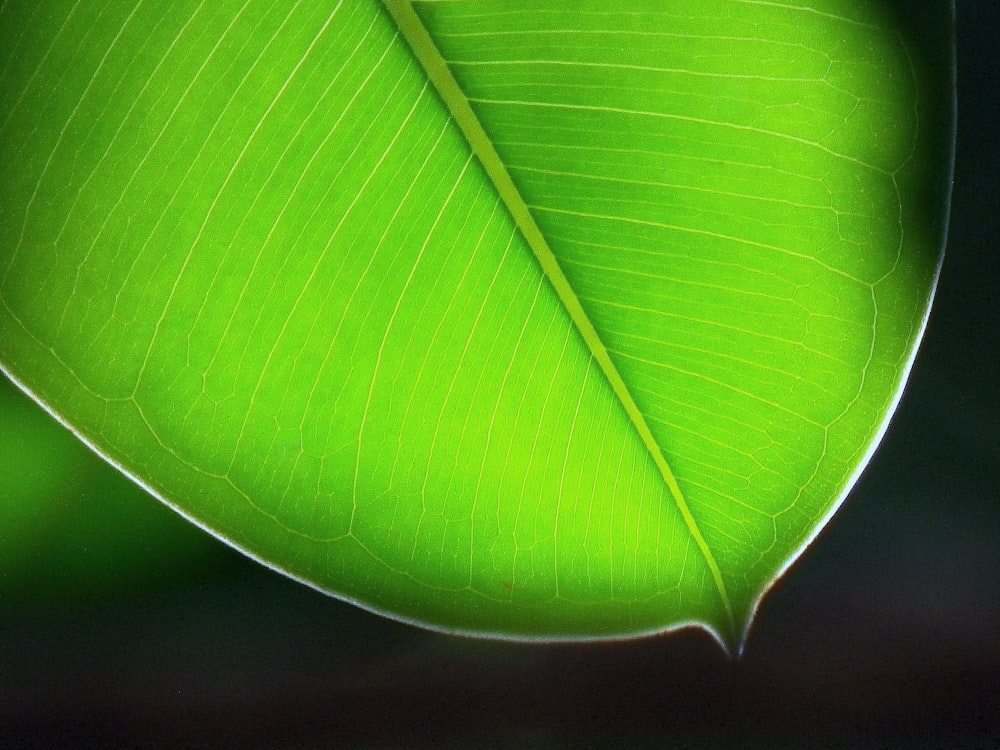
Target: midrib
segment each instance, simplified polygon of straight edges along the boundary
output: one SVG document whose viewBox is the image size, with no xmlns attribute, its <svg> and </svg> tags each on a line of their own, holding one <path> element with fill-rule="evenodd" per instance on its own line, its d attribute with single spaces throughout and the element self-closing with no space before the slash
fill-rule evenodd
<svg viewBox="0 0 1000 750">
<path fill-rule="evenodd" d="M 430 35 L 408 0 L 382 0 L 385 6 L 465 136 L 525 238 L 640 436 L 659 470 L 695 542 L 707 562 L 731 625 L 734 619 L 730 601 L 719 567 L 656 440 L 597 332 L 564 274 L 557 260 L 498 154 Z"/>
</svg>

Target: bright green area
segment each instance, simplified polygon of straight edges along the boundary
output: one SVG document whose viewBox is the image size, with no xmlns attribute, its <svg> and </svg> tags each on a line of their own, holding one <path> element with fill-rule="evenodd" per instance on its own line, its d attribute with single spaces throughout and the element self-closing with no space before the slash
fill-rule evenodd
<svg viewBox="0 0 1000 750">
<path fill-rule="evenodd" d="M 879 4 L 833 0 L 800 5 L 732 0 L 649 9 L 649 4 L 441 3 L 391 4 L 403 27 L 378 2 L 181 4 L 166 15 L 156 3 L 4 3 L 0 11 L 0 361 L 6 371 L 161 497 L 238 547 L 299 579 L 375 610 L 443 629 L 516 637 L 607 637 L 702 623 L 730 645 L 740 643 L 761 594 L 835 509 L 888 417 L 923 326 L 939 261 L 950 154 L 947 11 L 929 12 L 930 45 L 917 45 Z"/>
</svg>

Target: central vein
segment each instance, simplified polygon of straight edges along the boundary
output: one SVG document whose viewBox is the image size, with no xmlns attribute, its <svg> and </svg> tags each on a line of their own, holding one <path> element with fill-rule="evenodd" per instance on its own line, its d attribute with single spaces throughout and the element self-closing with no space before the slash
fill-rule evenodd
<svg viewBox="0 0 1000 750">
<path fill-rule="evenodd" d="M 384 4 L 465 136 L 528 243 L 639 434 L 660 472 L 688 528 L 708 565 L 731 623 L 733 619 L 731 604 L 719 567 L 690 510 L 683 494 L 646 421 L 564 273 L 495 148 L 425 27 L 408 0 L 382 0 Z"/>
</svg>

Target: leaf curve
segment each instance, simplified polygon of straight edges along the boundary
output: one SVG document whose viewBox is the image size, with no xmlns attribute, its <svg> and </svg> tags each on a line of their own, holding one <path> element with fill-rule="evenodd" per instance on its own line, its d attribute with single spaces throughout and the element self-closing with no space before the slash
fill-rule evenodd
<svg viewBox="0 0 1000 750">
<path fill-rule="evenodd" d="M 948 96 L 919 74 L 913 47 L 874 5 L 837 1 L 791 4 L 730 0 L 689 9 L 604 11 L 598 4 L 566 11 L 557 3 L 386 3 L 343 2 L 327 7 L 189 3 L 169 18 L 143 3 L 74 5 L 48 19 L 15 2 L 0 8 L 5 47 L 0 140 L 5 165 L 0 216 L 6 238 L 0 287 L 0 359 L 6 371 L 104 455 L 187 516 L 250 554 L 308 583 L 382 612 L 446 629 L 511 637 L 602 638 L 700 623 L 731 647 L 741 643 L 761 594 L 834 511 L 885 426 L 920 337 L 936 276 L 946 211 L 925 204 L 947 179 L 948 128 L 921 127 Z M 448 98 L 452 85 L 483 130 L 472 136 Z M 483 144 L 493 148 L 515 194 L 492 171 Z M 535 226 L 552 258 L 539 251 L 526 220 Z M 446 78 L 428 78 L 436 53 Z"/>
</svg>

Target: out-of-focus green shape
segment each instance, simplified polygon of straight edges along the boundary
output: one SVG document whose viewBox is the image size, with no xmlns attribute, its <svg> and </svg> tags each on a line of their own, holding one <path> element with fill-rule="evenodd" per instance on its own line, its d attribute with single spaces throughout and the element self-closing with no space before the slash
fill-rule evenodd
<svg viewBox="0 0 1000 750">
<path fill-rule="evenodd" d="M 149 498 L 140 488 L 91 453 L 4 378 L 0 380 L 0 455 L 4 469 L 0 474 L 0 609 L 19 606 L 28 602 L 102 600 L 162 590 L 209 580 L 232 571 L 231 559 L 222 546 Z"/>
<path fill-rule="evenodd" d="M 873 449 L 899 394 L 925 321 L 940 259 L 951 154 L 951 11 L 939 2 L 908 3 L 903 14 L 884 3 L 847 0 L 583 3 L 543 2 L 313 3 L 209 2 L 55 2 L 0 5 L 0 359 L 6 372 L 142 485 L 223 539 L 298 579 L 374 610 L 441 629 L 518 638 L 617 637 L 700 623 L 730 647 L 740 645 L 762 593 L 829 519 Z"/>
</svg>

